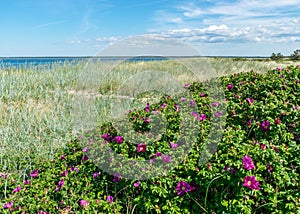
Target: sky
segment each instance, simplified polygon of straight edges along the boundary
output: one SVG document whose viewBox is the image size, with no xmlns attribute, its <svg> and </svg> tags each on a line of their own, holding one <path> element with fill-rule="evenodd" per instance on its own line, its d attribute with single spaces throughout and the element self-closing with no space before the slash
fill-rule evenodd
<svg viewBox="0 0 300 214">
<path fill-rule="evenodd" d="M 103 50 L 111 47 L 127 39 L 142 35 L 156 36 L 163 38 L 170 38 L 185 43 L 197 50 L 199 55 L 210 56 L 271 56 L 272 52 L 287 55 L 292 54 L 294 50 L 300 49 L 300 0 L 229 0 L 225 1 L 211 0 L 78 0 L 2 0 L 0 10 L 1 29 L 0 34 L 0 56 L 4 57 L 23 56 L 94 56 Z"/>
</svg>

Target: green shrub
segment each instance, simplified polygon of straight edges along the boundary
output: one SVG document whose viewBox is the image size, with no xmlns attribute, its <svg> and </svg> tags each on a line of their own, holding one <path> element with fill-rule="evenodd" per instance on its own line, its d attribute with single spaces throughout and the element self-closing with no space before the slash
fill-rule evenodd
<svg viewBox="0 0 300 214">
<path fill-rule="evenodd" d="M 180 151 L 185 145 L 174 146 L 180 132 L 180 115 L 173 98 L 163 96 L 160 103 L 148 105 L 143 109 L 132 110 L 127 117 L 134 130 L 143 134 L 151 129 L 151 116 L 155 110 L 164 114 L 167 122 L 166 132 L 154 139 L 150 138 L 151 144 L 137 146 L 131 143 L 130 136 L 120 136 L 116 127 L 111 123 L 104 124 L 75 138 L 67 144 L 66 148 L 49 161 L 40 160 L 22 180 L 11 174 L 0 177 L 1 213 L 45 213 L 175 213 L 300 213 L 300 193 L 299 189 L 300 171 L 299 114 L 300 106 L 300 67 L 290 67 L 284 69 L 278 68 L 261 75 L 255 72 L 241 73 L 220 77 L 227 100 L 218 104 L 227 104 L 227 112 L 222 112 L 227 119 L 222 139 L 218 145 L 218 149 L 207 163 L 199 164 L 204 144 L 211 126 L 212 115 L 211 100 L 207 95 L 202 83 L 195 82 L 188 86 L 199 112 L 194 121 L 199 133 L 194 140 L 192 149 L 182 162 L 170 170 L 168 174 L 149 179 L 133 180 L 123 178 L 116 174 L 112 175 L 98 168 L 95 160 L 88 155 L 91 148 L 97 148 L 102 145 L 107 145 L 116 152 L 131 160 L 147 160 L 156 157 L 155 161 L 165 161 L 166 165 L 174 163 L 162 158 L 164 153 Z M 112 165 L 117 170 L 122 166 Z M 150 117 L 150 122 L 145 119 Z"/>
</svg>

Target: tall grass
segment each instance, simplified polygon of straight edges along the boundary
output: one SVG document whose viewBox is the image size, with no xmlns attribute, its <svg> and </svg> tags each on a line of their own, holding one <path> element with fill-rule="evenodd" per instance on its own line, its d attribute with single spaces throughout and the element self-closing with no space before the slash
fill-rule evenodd
<svg viewBox="0 0 300 214">
<path fill-rule="evenodd" d="M 124 96 L 124 107 L 128 106 L 128 98 L 140 93 L 139 88 L 133 87 L 130 81 L 131 77 L 145 71 L 163 72 L 158 87 L 162 87 L 173 78 L 182 84 L 195 81 L 202 81 L 185 65 L 191 65 L 195 68 L 202 70 L 203 80 L 211 76 L 210 69 L 214 68 L 217 76 L 222 76 L 230 73 L 247 72 L 251 70 L 263 72 L 280 66 L 284 66 L 288 63 L 277 63 L 273 61 L 268 62 L 250 60 L 242 61 L 221 58 L 194 59 L 180 59 L 176 61 L 126 62 L 98 62 L 89 63 L 82 61 L 75 64 L 66 63 L 49 66 L 30 66 L 26 68 L 0 68 L 0 172 L 19 172 L 20 176 L 27 170 L 31 170 L 33 161 L 37 159 L 52 159 L 55 152 L 63 147 L 74 134 L 74 121 L 80 122 L 81 117 L 78 109 L 74 112 L 74 99 L 83 104 L 83 108 L 90 106 L 96 106 L 90 110 L 92 117 L 96 117 L 98 122 L 104 121 L 111 110 L 116 95 Z M 140 74 L 139 79 L 141 87 L 144 83 Z M 149 95 L 143 93 L 141 98 Z"/>
</svg>

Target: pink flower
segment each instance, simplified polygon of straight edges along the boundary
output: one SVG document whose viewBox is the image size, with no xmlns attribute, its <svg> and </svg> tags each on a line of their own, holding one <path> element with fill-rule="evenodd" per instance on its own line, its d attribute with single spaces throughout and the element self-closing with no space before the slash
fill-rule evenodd
<svg viewBox="0 0 300 214">
<path fill-rule="evenodd" d="M 180 183 L 179 181 L 175 189 L 178 191 L 178 196 L 180 196 L 190 191 L 191 191 L 191 186 L 187 183 L 186 182 L 181 180 Z"/>
<path fill-rule="evenodd" d="M 1 177 L 4 179 L 6 179 L 6 175 L 3 173 L 2 172 Z"/>
<path fill-rule="evenodd" d="M 201 92 L 200 95 L 202 97 L 206 96 L 205 95 L 205 93 Z"/>
<path fill-rule="evenodd" d="M 210 106 L 217 107 L 219 106 L 219 102 L 214 102 L 210 104 L 212 105 Z"/>
<path fill-rule="evenodd" d="M 187 99 L 185 97 L 181 97 L 181 101 L 186 101 Z"/>
<path fill-rule="evenodd" d="M 193 108 L 195 107 L 196 102 L 194 100 L 190 100 L 190 107 Z"/>
<path fill-rule="evenodd" d="M 82 199 L 81 201 L 80 199 L 80 206 L 86 206 L 90 203 L 87 201 Z"/>
<path fill-rule="evenodd" d="M 115 141 L 115 142 L 119 144 L 123 143 L 124 139 L 124 137 L 122 136 L 116 136 L 116 138 L 115 136 L 113 140 Z"/>
<path fill-rule="evenodd" d="M 198 112 L 191 112 L 191 116 L 196 117 L 198 116 Z"/>
<path fill-rule="evenodd" d="M 63 176 L 67 176 L 68 174 L 68 170 L 63 171 L 60 175 Z"/>
<path fill-rule="evenodd" d="M 84 162 L 88 160 L 89 159 L 87 155 L 84 155 L 82 158 L 82 162 Z"/>
<path fill-rule="evenodd" d="M 168 163 L 172 161 L 172 159 L 167 155 L 163 155 L 162 158 L 163 162 Z"/>
<path fill-rule="evenodd" d="M 99 172 L 95 172 L 92 177 L 95 178 L 99 175 Z"/>
<path fill-rule="evenodd" d="M 30 172 L 30 176 L 35 178 L 36 176 L 37 178 L 38 172 L 37 168 L 36 170 L 34 170 L 31 174 Z"/>
<path fill-rule="evenodd" d="M 85 146 L 82 150 L 82 152 L 87 152 L 88 150 L 87 146 L 86 148 Z"/>
<path fill-rule="evenodd" d="M 244 177 L 244 183 L 243 185 L 248 188 L 252 190 L 259 190 L 259 182 L 257 181 L 255 176 L 248 176 Z"/>
<path fill-rule="evenodd" d="M 145 117 L 144 122 L 149 124 L 150 123 L 150 119 L 148 118 L 146 118 Z"/>
<path fill-rule="evenodd" d="M 252 157 L 250 157 L 246 155 L 246 156 L 243 157 L 242 162 L 244 166 L 245 169 L 250 170 L 254 169 L 255 167 L 255 166 L 251 158 Z"/>
<path fill-rule="evenodd" d="M 266 147 L 266 145 L 265 144 L 261 144 L 260 147 L 261 149 L 265 149 Z"/>
<path fill-rule="evenodd" d="M 200 114 L 200 116 L 196 119 L 199 121 L 204 121 L 206 119 L 206 115 L 204 114 Z"/>
<path fill-rule="evenodd" d="M 14 201 L 11 201 L 11 202 L 4 204 L 3 208 L 4 206 L 4 209 L 11 209 L 13 207 Z"/>
<path fill-rule="evenodd" d="M 113 196 L 107 196 L 107 201 L 108 203 L 112 203 L 114 200 Z"/>
<path fill-rule="evenodd" d="M 54 190 L 59 191 L 64 184 L 64 179 L 61 179 L 58 183 L 58 185 L 56 189 Z"/>
<path fill-rule="evenodd" d="M 251 126 L 252 124 L 252 119 L 251 119 L 247 122 L 247 126 Z"/>
<path fill-rule="evenodd" d="M 251 98 L 246 98 L 246 100 L 249 104 L 253 103 L 253 99 Z"/>
<path fill-rule="evenodd" d="M 30 180 L 29 179 L 25 181 L 24 184 L 25 185 L 29 185 L 30 184 Z"/>
<path fill-rule="evenodd" d="M 218 111 L 220 112 L 216 112 L 215 115 L 217 117 L 219 117 L 223 115 L 222 111 Z"/>
<path fill-rule="evenodd" d="M 176 148 L 178 147 L 178 144 L 171 142 L 170 143 L 170 148 L 173 148 L 171 149 Z"/>
<path fill-rule="evenodd" d="M 120 182 L 121 181 L 120 174 L 118 173 L 114 173 L 113 183 L 114 182 Z"/>
<path fill-rule="evenodd" d="M 185 87 L 189 87 L 190 85 L 191 84 L 187 83 L 186 82 Z"/>
<path fill-rule="evenodd" d="M 232 83 L 227 85 L 227 89 L 229 90 L 233 88 L 233 84 Z"/>
<path fill-rule="evenodd" d="M 18 184 L 17 188 L 14 189 L 12 193 L 13 194 L 19 192 L 21 190 L 21 186 L 19 185 Z"/>
<path fill-rule="evenodd" d="M 163 103 L 161 106 L 162 110 L 163 109 L 168 105 L 165 103 Z"/>
<path fill-rule="evenodd" d="M 140 186 L 140 182 L 138 181 L 134 183 L 134 187 L 139 187 Z"/>
<path fill-rule="evenodd" d="M 270 122 L 268 120 L 264 120 L 261 124 L 260 126 L 261 130 L 265 131 L 269 131 L 270 129 Z"/>
<path fill-rule="evenodd" d="M 140 152 L 138 153 L 142 152 L 146 152 L 146 144 L 142 143 L 143 144 L 138 144 L 137 148 L 137 152 Z"/>
</svg>

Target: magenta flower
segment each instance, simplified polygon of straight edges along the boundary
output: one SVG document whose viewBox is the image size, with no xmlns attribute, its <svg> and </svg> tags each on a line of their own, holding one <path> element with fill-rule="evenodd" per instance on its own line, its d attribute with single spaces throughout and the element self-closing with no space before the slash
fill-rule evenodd
<svg viewBox="0 0 300 214">
<path fill-rule="evenodd" d="M 102 135 L 102 137 L 104 140 L 108 140 L 109 135 L 107 134 L 109 133 L 106 133 Z"/>
<path fill-rule="evenodd" d="M 181 97 L 181 101 L 186 101 L 187 99 L 185 97 Z"/>
<path fill-rule="evenodd" d="M 84 155 L 82 158 L 82 162 L 84 162 L 88 160 L 89 159 L 87 155 Z"/>
<path fill-rule="evenodd" d="M 251 98 L 246 98 L 246 100 L 249 104 L 253 103 L 253 99 Z"/>
<path fill-rule="evenodd" d="M 176 189 L 178 193 L 177 192 L 178 196 L 180 196 L 190 191 L 191 191 L 191 186 L 187 183 L 186 182 L 181 180 L 179 183 L 178 181 L 178 183 L 175 189 Z"/>
<path fill-rule="evenodd" d="M 120 182 L 121 181 L 120 174 L 118 173 L 114 173 L 113 183 L 114 182 Z"/>
<path fill-rule="evenodd" d="M 206 119 L 206 115 L 204 114 L 200 114 L 200 116 L 196 119 L 199 121 L 204 121 Z"/>
<path fill-rule="evenodd" d="M 108 203 L 112 203 L 114 200 L 113 196 L 107 196 L 107 201 Z"/>
<path fill-rule="evenodd" d="M 243 185 L 248 188 L 252 190 L 259 190 L 259 182 L 257 181 L 255 176 L 248 176 L 244 177 L 244 183 Z"/>
<path fill-rule="evenodd" d="M 163 103 L 161 106 L 162 110 L 163 109 L 168 105 L 165 103 Z"/>
<path fill-rule="evenodd" d="M 252 124 L 252 119 L 251 119 L 247 122 L 247 126 L 251 126 Z"/>
<path fill-rule="evenodd" d="M 264 120 L 261 124 L 260 126 L 261 130 L 265 131 L 269 131 L 270 129 L 270 122 L 268 120 Z"/>
<path fill-rule="evenodd" d="M 194 100 L 190 100 L 190 107 L 193 108 L 195 107 L 196 102 Z"/>
<path fill-rule="evenodd" d="M 227 85 L 227 89 L 229 90 L 233 88 L 233 84 L 232 83 Z"/>
<path fill-rule="evenodd" d="M 173 106 L 175 107 L 177 112 L 180 112 L 180 107 L 176 104 Z"/>
<path fill-rule="evenodd" d="M 191 112 L 191 116 L 196 117 L 198 116 L 198 112 Z"/>
<path fill-rule="evenodd" d="M 4 206 L 4 209 L 9 209 L 13 207 L 14 201 L 11 201 L 11 202 L 4 204 L 3 208 Z"/>
<path fill-rule="evenodd" d="M 265 149 L 266 147 L 266 145 L 265 144 L 261 144 L 260 147 L 261 149 Z"/>
<path fill-rule="evenodd" d="M 170 148 L 173 149 L 178 147 L 178 144 L 171 142 L 170 143 Z"/>
<path fill-rule="evenodd" d="M 275 124 L 280 124 L 280 119 L 278 118 L 275 119 Z"/>
<path fill-rule="evenodd" d="M 87 201 L 82 199 L 81 201 L 80 199 L 80 206 L 86 206 L 90 203 Z"/>
<path fill-rule="evenodd" d="M 148 118 L 146 118 L 145 117 L 144 122 L 149 124 L 150 123 L 150 119 Z"/>
<path fill-rule="evenodd" d="M 3 173 L 2 172 L 1 177 L 4 179 L 6 179 L 6 175 Z"/>
<path fill-rule="evenodd" d="M 243 164 L 245 169 L 250 170 L 254 169 L 255 167 L 255 166 L 252 159 L 250 158 L 252 157 L 250 157 L 246 155 L 247 156 L 244 156 L 242 160 L 242 164 Z"/>
<path fill-rule="evenodd" d="M 141 153 L 139 152 L 145 152 L 146 150 L 146 144 L 142 143 L 143 144 L 138 144 L 137 148 L 137 152 Z"/>
<path fill-rule="evenodd" d="M 158 157 L 162 155 L 161 152 L 156 152 L 156 156 Z"/>
<path fill-rule="evenodd" d="M 219 106 L 219 102 L 214 102 L 210 104 L 212 105 L 210 106 L 217 107 Z"/>
<path fill-rule="evenodd" d="M 115 136 L 113 140 L 115 141 L 115 142 L 119 144 L 123 143 L 124 139 L 124 137 L 122 136 L 116 136 L 116 138 Z"/>
<path fill-rule="evenodd" d="M 60 175 L 63 176 L 67 176 L 68 174 L 68 170 L 63 171 Z"/>
<path fill-rule="evenodd" d="M 39 211 L 38 214 L 49 214 L 49 212 Z"/>
<path fill-rule="evenodd" d="M 70 169 L 70 171 L 74 171 L 78 172 L 80 170 L 78 168 L 73 165 Z"/>
<path fill-rule="evenodd" d="M 99 172 L 95 172 L 95 174 L 94 172 L 92 177 L 95 178 L 99 175 Z"/>
<path fill-rule="evenodd" d="M 59 191 L 64 184 L 64 179 L 61 179 L 58 183 L 58 185 L 56 189 L 54 190 Z"/>
<path fill-rule="evenodd" d="M 162 158 L 163 162 L 168 163 L 172 161 L 172 159 L 167 155 L 163 155 Z"/>
<path fill-rule="evenodd" d="M 24 184 L 25 185 L 29 185 L 30 184 L 30 180 L 29 179 L 25 181 Z"/>
<path fill-rule="evenodd" d="M 151 104 L 147 103 L 145 109 L 144 107 L 144 111 L 149 112 L 150 110 L 150 105 Z"/>
<path fill-rule="evenodd" d="M 205 96 L 205 93 L 201 92 L 200 91 L 200 96 L 203 97 Z"/>
<path fill-rule="evenodd" d="M 31 173 L 30 172 L 30 176 L 35 178 L 36 177 L 38 176 L 38 170 L 37 169 L 35 170 Z"/>
<path fill-rule="evenodd" d="M 138 181 L 134 183 L 134 187 L 139 187 L 140 186 L 140 182 Z"/>
<path fill-rule="evenodd" d="M 191 84 L 187 83 L 186 82 L 185 87 L 189 87 L 190 85 Z"/>
<path fill-rule="evenodd" d="M 278 147 L 274 147 L 274 151 L 277 152 L 279 151 L 279 148 Z"/>
<path fill-rule="evenodd" d="M 19 185 L 18 184 L 17 188 L 15 188 L 12 192 L 12 194 L 19 192 L 21 190 L 21 186 Z"/>
<path fill-rule="evenodd" d="M 87 146 L 86 148 L 85 146 L 82 150 L 82 152 L 87 152 L 88 150 Z"/>
<path fill-rule="evenodd" d="M 155 156 L 151 155 L 153 156 L 150 156 L 150 161 L 149 159 L 150 164 L 153 164 L 155 160 Z"/>
<path fill-rule="evenodd" d="M 217 112 L 215 114 L 216 117 L 219 117 L 223 115 L 223 112 L 221 111 Z"/>
<path fill-rule="evenodd" d="M 277 69 L 277 71 L 282 71 L 282 69 L 283 68 L 279 67 L 275 69 Z"/>
</svg>

